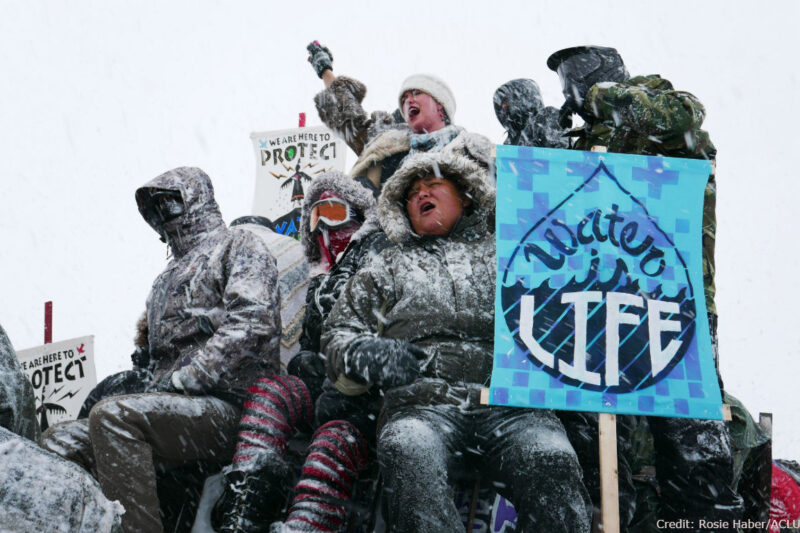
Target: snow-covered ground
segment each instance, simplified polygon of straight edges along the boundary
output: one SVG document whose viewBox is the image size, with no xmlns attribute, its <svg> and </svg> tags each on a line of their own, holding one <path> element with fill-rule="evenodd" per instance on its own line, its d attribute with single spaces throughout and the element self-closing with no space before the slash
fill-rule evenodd
<svg viewBox="0 0 800 533">
<path fill-rule="evenodd" d="M 729 391 L 743 400 L 752 412 L 774 412 L 775 456 L 799 459 L 800 413 L 795 407 L 796 383 L 800 367 L 800 333 L 793 304 L 798 300 L 796 214 L 800 183 L 793 168 L 800 89 L 796 57 L 800 4 L 788 0 L 765 5 L 750 1 L 675 1 L 663 4 L 636 1 L 430 2 L 380 4 L 364 2 L 231 2 L 4 1 L 0 5 L 0 232 L 3 249 L 0 321 L 18 350 L 42 343 L 43 301 L 54 300 L 54 340 L 95 334 L 98 378 L 128 367 L 134 328 L 152 281 L 165 264 L 166 248 L 138 214 L 133 195 L 135 188 L 167 169 L 181 165 L 198 165 L 212 176 L 225 220 L 249 213 L 254 186 L 254 161 L 249 132 L 296 126 L 298 112 L 306 111 L 309 125 L 319 124 L 311 99 L 321 85 L 306 61 L 305 44 L 316 38 L 332 48 L 336 74 L 351 74 L 368 83 L 367 109 L 392 109 L 400 82 L 411 72 L 434 72 L 448 81 L 458 98 L 455 122 L 501 143 L 503 132 L 493 113 L 491 97 L 496 87 L 514 77 L 531 77 L 540 84 L 547 105 L 561 105 L 559 79 L 544 64 L 551 51 L 577 44 L 599 44 L 618 47 L 632 74 L 659 73 L 700 98 L 708 110 L 706 127 L 718 149 L 718 215 L 717 280 L 723 378 Z"/>
</svg>

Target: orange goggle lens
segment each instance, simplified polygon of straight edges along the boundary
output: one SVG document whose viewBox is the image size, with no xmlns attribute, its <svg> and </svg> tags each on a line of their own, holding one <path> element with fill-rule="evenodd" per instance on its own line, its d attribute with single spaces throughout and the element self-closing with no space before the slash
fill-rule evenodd
<svg viewBox="0 0 800 533">
<path fill-rule="evenodd" d="M 326 199 L 316 202 L 312 207 L 310 217 L 310 230 L 314 231 L 320 221 L 324 222 L 330 227 L 336 227 L 344 224 L 350 221 L 349 207 L 347 203 L 333 199 Z"/>
</svg>

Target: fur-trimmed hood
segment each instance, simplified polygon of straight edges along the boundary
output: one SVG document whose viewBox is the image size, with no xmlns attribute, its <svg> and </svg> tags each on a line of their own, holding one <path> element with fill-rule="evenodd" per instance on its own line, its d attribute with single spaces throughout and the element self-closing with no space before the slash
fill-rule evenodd
<svg viewBox="0 0 800 533">
<path fill-rule="evenodd" d="M 397 153 L 406 152 L 410 149 L 411 143 L 411 134 L 409 128 L 400 128 L 396 129 L 390 129 L 382 133 L 376 137 L 366 146 L 351 170 L 350 176 L 359 176 L 366 173 L 371 166 L 378 164 L 386 158 Z"/>
<path fill-rule="evenodd" d="M 312 264 L 318 263 L 322 258 L 316 240 L 312 238 L 310 227 L 310 215 L 311 207 L 325 191 L 329 190 L 334 192 L 353 206 L 356 210 L 362 214 L 364 221 L 361 227 L 351 238 L 351 242 L 355 242 L 367 235 L 379 230 L 375 200 L 371 192 L 359 183 L 340 171 L 332 170 L 320 175 L 314 179 L 306 191 L 302 207 L 301 222 L 301 242 L 308 262 Z"/>
<path fill-rule="evenodd" d="M 439 152 L 418 153 L 408 157 L 394 175 L 385 184 L 378 202 L 378 218 L 389 239 L 400 244 L 415 235 L 405 210 L 405 192 L 413 181 L 432 172 L 450 178 L 458 184 L 472 200 L 476 209 L 482 211 L 490 218 L 494 214 L 496 193 L 493 185 L 489 183 L 488 169 L 457 149 L 453 150 L 449 148 Z"/>
</svg>

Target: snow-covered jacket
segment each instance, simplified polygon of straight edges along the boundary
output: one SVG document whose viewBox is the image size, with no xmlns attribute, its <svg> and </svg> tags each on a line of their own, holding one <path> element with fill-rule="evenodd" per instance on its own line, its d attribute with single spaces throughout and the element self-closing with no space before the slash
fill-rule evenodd
<svg viewBox="0 0 800 533">
<path fill-rule="evenodd" d="M 179 191 L 185 206 L 183 215 L 165 225 L 173 258 L 153 284 L 146 306 L 149 350 L 154 383 L 160 383 L 180 368 L 207 393 L 227 398 L 231 393 L 243 399 L 254 377 L 279 372 L 279 345 L 281 333 L 280 306 L 276 263 L 263 239 L 246 229 L 226 227 L 214 198 L 211 180 L 201 169 L 182 167 L 161 174 L 142 188 Z"/>
<path fill-rule="evenodd" d="M 583 106 L 587 119 L 585 125 L 568 133 L 574 138 L 573 149 L 588 150 L 597 145 L 606 147 L 610 152 L 704 159 L 713 159 L 716 155 L 716 149 L 707 132 L 701 128 L 705 117 L 705 108 L 695 96 L 688 92 L 676 90 L 670 81 L 657 75 L 636 76 L 620 83 L 605 82 L 596 84 L 589 89 Z M 714 258 L 716 225 L 716 181 L 713 173 L 707 182 L 704 194 L 703 221 L 703 275 L 707 308 L 712 315 L 716 315 L 715 298 L 715 262 Z"/>
<path fill-rule="evenodd" d="M 487 171 L 469 158 L 440 152 L 411 155 L 395 176 L 386 183 L 379 201 L 378 216 L 388 238 L 398 245 L 385 250 L 351 278 L 325 322 L 322 339 L 322 349 L 327 356 L 328 375 L 333 381 L 345 373 L 346 350 L 361 337 L 381 336 L 406 340 L 425 351 L 427 359 L 420 361 L 421 377 L 411 384 L 387 391 L 384 398 L 385 414 L 404 404 L 422 404 L 461 403 L 467 400 L 477 403 L 480 388 L 488 384 L 492 366 L 495 248 L 492 221 L 495 204 L 495 190 L 486 180 Z M 459 220 L 448 237 L 418 236 L 412 229 L 405 212 L 404 192 L 414 179 L 437 169 L 460 185 L 473 201 L 474 209 Z"/>
<path fill-rule="evenodd" d="M 24 373 L 11 343 L 2 327 L 0 327 L 0 427 L 5 428 L 16 434 L 31 440 L 38 442 L 40 434 L 38 423 L 36 419 L 35 402 L 32 385 Z"/>
<path fill-rule="evenodd" d="M 121 531 L 120 517 L 123 512 L 122 506 L 117 502 L 111 502 L 104 496 L 98 483 L 79 466 L 43 449 L 29 440 L 20 438 L 4 428 L 0 428 L 0 530 L 14 532 L 106 533 Z"/>
<path fill-rule="evenodd" d="M 342 137 L 359 157 L 350 172 L 352 177 L 379 193 L 383 184 L 395 173 L 411 149 L 411 142 L 414 135 L 399 115 L 378 111 L 368 114 L 361 105 L 366 92 L 366 86 L 360 81 L 340 75 L 324 90 L 315 96 L 315 103 L 320 117 L 324 124 Z M 492 144 L 486 137 L 458 128 L 458 135 L 447 145 L 447 149 L 468 157 L 487 168 L 490 164 Z"/>
<path fill-rule="evenodd" d="M 529 146 L 569 149 L 569 139 L 565 135 L 568 130 L 560 125 L 560 111 L 553 107 L 544 107 L 538 86 L 533 80 L 525 79 L 514 79 L 500 86 L 495 92 L 493 99 L 496 115 L 508 134 L 504 144 L 508 145 Z"/>
</svg>

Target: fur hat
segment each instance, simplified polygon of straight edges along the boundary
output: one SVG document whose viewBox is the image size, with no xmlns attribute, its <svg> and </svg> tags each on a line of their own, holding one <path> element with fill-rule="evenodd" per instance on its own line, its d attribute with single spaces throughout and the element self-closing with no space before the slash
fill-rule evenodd
<svg viewBox="0 0 800 533">
<path fill-rule="evenodd" d="M 428 94 L 441 104 L 448 118 L 452 121 L 456 110 L 456 102 L 452 92 L 449 87 L 444 81 L 437 77 L 429 74 L 414 74 L 405 79 L 401 86 L 398 98 L 400 107 L 402 110 L 403 96 L 406 91 L 414 89 L 420 90 Z"/>
</svg>

